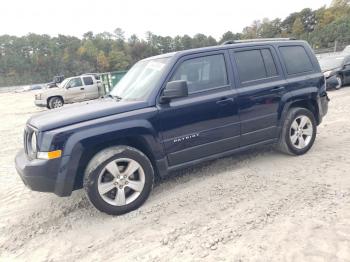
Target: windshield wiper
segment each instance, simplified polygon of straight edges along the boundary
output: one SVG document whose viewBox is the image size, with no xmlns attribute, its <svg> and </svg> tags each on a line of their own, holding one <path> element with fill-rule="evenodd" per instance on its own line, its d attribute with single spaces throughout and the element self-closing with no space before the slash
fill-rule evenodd
<svg viewBox="0 0 350 262">
<path fill-rule="evenodd" d="M 123 98 L 119 96 L 114 95 L 116 96 L 109 94 L 107 94 L 103 97 L 105 98 L 110 97 L 116 100 L 117 101 L 119 101 Z"/>
</svg>

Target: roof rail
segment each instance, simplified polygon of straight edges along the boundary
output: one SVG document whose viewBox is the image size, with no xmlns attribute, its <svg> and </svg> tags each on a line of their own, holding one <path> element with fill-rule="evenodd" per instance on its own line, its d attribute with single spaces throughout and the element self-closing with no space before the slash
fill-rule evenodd
<svg viewBox="0 0 350 262">
<path fill-rule="evenodd" d="M 221 44 L 223 45 L 233 44 L 242 43 L 258 42 L 273 41 L 281 41 L 296 40 L 296 38 L 256 38 L 258 39 L 254 39 L 238 40 L 231 40 L 225 41 L 225 42 Z"/>
</svg>

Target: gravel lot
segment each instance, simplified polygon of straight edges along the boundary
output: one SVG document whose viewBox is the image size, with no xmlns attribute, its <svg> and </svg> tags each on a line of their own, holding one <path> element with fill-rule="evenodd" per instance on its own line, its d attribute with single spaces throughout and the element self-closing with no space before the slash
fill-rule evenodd
<svg viewBox="0 0 350 262">
<path fill-rule="evenodd" d="M 14 155 L 22 146 L 22 134 L 26 120 L 33 114 L 41 110 L 33 105 L 33 93 L 0 94 L 1 123 L 0 128 L 0 261 L 14 260 L 27 261 L 100 261 L 106 260 L 123 261 L 310 261 L 350 261 L 350 87 L 329 93 L 331 100 L 329 112 L 318 130 L 318 136 L 312 150 L 304 156 L 294 157 L 279 154 L 268 148 L 260 149 L 218 160 L 181 172 L 157 185 L 147 202 L 138 210 L 119 217 L 108 216 L 95 210 L 86 199 L 82 190 L 74 192 L 70 198 L 60 198 L 52 194 L 33 192 L 25 187 L 16 172 L 14 166 Z"/>
</svg>

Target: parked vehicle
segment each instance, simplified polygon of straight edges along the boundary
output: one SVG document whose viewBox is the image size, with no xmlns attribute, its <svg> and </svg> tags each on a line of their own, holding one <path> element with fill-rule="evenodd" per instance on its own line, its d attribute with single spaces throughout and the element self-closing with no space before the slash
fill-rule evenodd
<svg viewBox="0 0 350 262">
<path fill-rule="evenodd" d="M 36 85 L 28 85 L 23 87 L 18 91 L 21 92 L 25 92 L 37 90 L 43 89 L 43 85 L 39 84 L 34 84 Z"/>
<path fill-rule="evenodd" d="M 98 81 L 100 81 L 100 75 L 102 74 L 96 73 L 86 73 L 81 75 L 84 75 L 82 76 L 88 75 L 92 76 Z"/>
<path fill-rule="evenodd" d="M 350 54 L 350 45 L 349 45 L 345 47 L 343 51 L 343 53 L 348 54 Z"/>
<path fill-rule="evenodd" d="M 35 105 L 51 109 L 61 107 L 66 103 L 70 103 L 79 102 L 87 100 L 95 99 L 99 97 L 99 85 L 96 79 L 92 76 L 87 75 L 85 76 L 81 76 L 71 77 L 64 80 L 59 86 L 55 88 L 45 89 L 35 95 Z"/>
<path fill-rule="evenodd" d="M 350 83 L 350 54 L 348 55 L 341 55 L 330 57 L 326 57 L 319 59 L 319 62 L 322 70 L 326 79 L 328 89 L 329 88 L 331 88 L 340 89 L 342 86 Z"/>
<path fill-rule="evenodd" d="M 164 177 L 176 170 L 259 146 L 273 143 L 280 151 L 293 155 L 304 155 L 312 146 L 316 137 L 316 129 L 329 109 L 324 77 L 310 45 L 303 41 L 280 39 L 248 42 L 239 41 L 224 45 L 183 51 L 147 58 L 135 64 L 114 88 L 106 98 L 87 103 L 35 115 L 28 120 L 24 135 L 24 149 L 18 153 L 15 160 L 17 170 L 26 185 L 36 191 L 53 192 L 59 196 L 68 196 L 75 190 L 84 187 L 88 198 L 96 208 L 109 214 L 119 215 L 135 209 L 142 205 L 150 194 L 156 177 Z"/>
<path fill-rule="evenodd" d="M 54 77 L 52 82 L 48 83 L 47 86 L 49 88 L 58 87 L 59 84 L 65 79 L 63 75 L 59 75 L 61 76 L 56 76 Z"/>
</svg>

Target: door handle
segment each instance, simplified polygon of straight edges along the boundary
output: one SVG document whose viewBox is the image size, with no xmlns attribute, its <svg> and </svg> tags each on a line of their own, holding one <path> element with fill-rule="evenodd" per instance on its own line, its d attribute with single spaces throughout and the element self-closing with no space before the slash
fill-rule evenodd
<svg viewBox="0 0 350 262">
<path fill-rule="evenodd" d="M 84 88 L 80 88 L 80 90 L 84 90 Z"/>
<path fill-rule="evenodd" d="M 234 98 L 229 98 L 223 97 L 225 98 L 222 98 L 215 103 L 221 105 L 227 105 L 225 104 L 232 103 L 234 100 Z"/>
<path fill-rule="evenodd" d="M 277 92 L 276 91 L 278 92 L 285 91 L 285 87 L 283 86 L 279 86 L 281 87 L 276 87 L 270 90 L 273 92 Z"/>
</svg>

